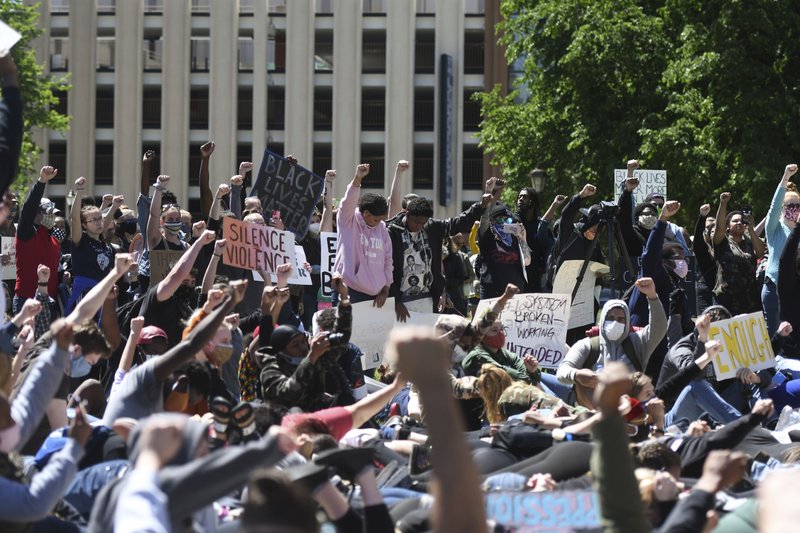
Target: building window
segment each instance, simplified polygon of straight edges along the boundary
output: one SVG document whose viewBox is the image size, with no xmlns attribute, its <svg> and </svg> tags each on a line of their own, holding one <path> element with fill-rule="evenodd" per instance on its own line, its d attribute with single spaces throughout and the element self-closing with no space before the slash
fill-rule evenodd
<svg viewBox="0 0 800 533">
<path fill-rule="evenodd" d="M 464 70 L 465 74 L 483 74 L 484 70 L 484 35 L 480 32 L 466 32 L 464 46 Z"/>
<path fill-rule="evenodd" d="M 50 70 L 54 72 L 59 71 L 67 71 L 69 68 L 69 38 L 62 37 L 60 38 L 52 38 L 50 42 Z"/>
<path fill-rule="evenodd" d="M 385 127 L 385 89 L 381 88 L 366 88 L 362 90 L 361 111 L 361 127 L 362 131 L 383 131 Z"/>
<path fill-rule="evenodd" d="M 463 188 L 470 190 L 481 190 L 483 187 L 483 154 L 481 150 L 478 146 L 469 144 L 463 144 L 462 162 Z"/>
<path fill-rule="evenodd" d="M 385 146 L 381 144 L 361 144 L 361 156 L 360 161 L 370 164 L 370 170 L 368 175 L 362 182 L 363 186 L 367 188 L 384 188 L 385 164 L 384 166 Z"/>
<path fill-rule="evenodd" d="M 433 131 L 434 125 L 434 103 L 433 88 L 424 88 L 415 90 L 414 105 L 414 131 Z"/>
<path fill-rule="evenodd" d="M 113 182 L 113 172 L 114 174 L 113 163 L 114 159 L 113 152 L 113 143 L 97 143 L 95 146 L 95 167 L 94 171 L 95 179 L 95 184 L 100 185 L 111 185 Z"/>
<path fill-rule="evenodd" d="M 386 4 L 385 0 L 363 0 L 363 14 L 386 14 Z"/>
<path fill-rule="evenodd" d="M 153 88 L 151 89 L 144 89 L 143 93 L 142 116 L 143 120 L 142 127 L 148 129 L 159 129 L 161 126 L 161 88 Z"/>
<path fill-rule="evenodd" d="M 317 176 L 324 176 L 326 171 L 332 169 L 332 155 L 331 145 L 327 144 L 323 145 L 319 144 L 314 146 L 313 171 Z"/>
<path fill-rule="evenodd" d="M 268 86 L 267 105 L 267 128 L 270 130 L 283 130 L 285 126 L 285 89 L 282 87 L 276 87 Z"/>
<path fill-rule="evenodd" d="M 435 6 L 435 0 L 416 0 L 416 10 L 417 14 L 431 15 L 436 13 Z"/>
<path fill-rule="evenodd" d="M 114 49 L 115 43 L 113 37 L 97 37 L 97 44 L 96 67 L 97 71 L 114 71 Z"/>
<path fill-rule="evenodd" d="M 66 183 L 67 155 L 67 146 L 65 142 L 50 142 L 48 149 L 48 165 L 52 166 L 58 170 L 58 174 L 49 182 L 53 184 L 62 184 Z"/>
<path fill-rule="evenodd" d="M 237 128 L 240 130 L 248 130 L 252 129 L 253 123 L 253 91 L 251 87 L 242 87 L 238 90 L 237 113 Z"/>
<path fill-rule="evenodd" d="M 413 174 L 413 189 L 433 189 L 433 182 L 434 170 L 433 145 L 414 145 L 412 166 Z"/>
<path fill-rule="evenodd" d="M 268 71 L 277 72 L 285 72 L 285 58 L 286 48 L 285 33 L 281 32 L 277 32 L 274 36 L 270 35 L 267 42 L 267 65 Z"/>
<path fill-rule="evenodd" d="M 417 30 L 415 40 L 415 73 L 420 74 L 432 74 L 435 70 L 435 44 L 433 31 L 425 30 Z"/>
<path fill-rule="evenodd" d="M 206 72 L 209 70 L 210 50 L 210 39 L 207 37 L 191 37 L 191 72 Z"/>
<path fill-rule="evenodd" d="M 115 14 L 115 8 L 116 0 L 96 0 L 96 5 L 98 14 Z"/>
<path fill-rule="evenodd" d="M 143 60 L 144 70 L 152 72 L 160 72 L 162 68 L 163 42 L 160 36 L 143 39 L 143 52 L 144 56 Z"/>
<path fill-rule="evenodd" d="M 329 87 L 315 87 L 314 96 L 314 110 L 313 127 L 315 131 L 331 131 L 332 127 L 332 89 Z"/>
<path fill-rule="evenodd" d="M 188 181 L 190 186 L 199 186 L 199 174 L 201 158 L 200 148 L 201 144 L 189 144 L 189 158 Z"/>
<path fill-rule="evenodd" d="M 57 99 L 57 103 L 53 105 L 53 110 L 63 115 L 68 115 L 68 92 L 55 91 L 57 92 L 53 92 L 53 96 Z"/>
<path fill-rule="evenodd" d="M 163 11 L 163 0 L 144 0 L 144 14 L 161 14 Z"/>
<path fill-rule="evenodd" d="M 321 31 L 317 33 L 315 41 L 315 72 L 333 72 L 333 34 L 329 31 Z"/>
<path fill-rule="evenodd" d="M 241 72 L 249 72 L 253 71 L 254 63 L 254 43 L 252 37 L 239 37 L 238 44 L 238 70 Z"/>
<path fill-rule="evenodd" d="M 286 14 L 286 0 L 269 0 L 269 13 L 282 14 Z"/>
<path fill-rule="evenodd" d="M 97 89 L 96 94 L 96 128 L 114 128 L 114 93 L 113 89 Z"/>
<path fill-rule="evenodd" d="M 472 96 L 479 91 L 464 91 L 463 110 L 463 127 L 464 131 L 478 131 L 481 120 L 481 111 L 480 102 L 473 100 Z"/>
<path fill-rule="evenodd" d="M 333 0 L 316 0 L 316 14 L 320 14 L 324 15 L 333 14 Z"/>
<path fill-rule="evenodd" d="M 385 73 L 386 69 L 386 37 L 385 32 L 365 32 L 363 36 L 362 53 L 362 73 Z"/>
<path fill-rule="evenodd" d="M 210 0 L 192 0 L 191 8 L 192 14 L 197 15 L 210 15 Z"/>
<path fill-rule="evenodd" d="M 191 89 L 190 104 L 190 129 L 208 129 L 209 113 L 208 88 Z"/>
<path fill-rule="evenodd" d="M 70 10 L 69 7 L 69 0 L 51 0 L 50 5 L 50 10 L 51 14 L 55 14 L 59 15 L 64 14 L 68 14 Z"/>
<path fill-rule="evenodd" d="M 254 8 L 255 8 L 254 4 L 255 0 L 239 0 L 239 14 L 246 16 L 252 16 L 254 13 Z"/>
<path fill-rule="evenodd" d="M 485 13 L 485 0 L 466 0 L 465 5 L 465 14 L 470 15 L 481 15 Z"/>
</svg>

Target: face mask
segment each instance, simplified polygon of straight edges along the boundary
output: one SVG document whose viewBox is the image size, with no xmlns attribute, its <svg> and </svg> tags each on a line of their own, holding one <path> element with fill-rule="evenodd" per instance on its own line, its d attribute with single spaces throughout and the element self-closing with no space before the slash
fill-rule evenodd
<svg viewBox="0 0 800 533">
<path fill-rule="evenodd" d="M 3 430 L 0 430 L 0 452 L 8 454 L 15 450 L 21 439 L 21 428 L 16 422 L 11 426 Z"/>
<path fill-rule="evenodd" d="M 678 260 L 672 260 L 673 266 L 673 272 L 681 278 L 685 278 L 688 273 L 688 265 L 686 261 L 682 259 Z"/>
<path fill-rule="evenodd" d="M 137 231 L 137 221 L 125 221 L 127 222 L 119 223 L 119 227 L 122 232 L 128 234 L 135 234 Z"/>
<path fill-rule="evenodd" d="M 181 226 L 181 230 L 185 235 L 190 236 L 192 235 L 192 227 L 190 224 L 186 224 L 182 223 Z"/>
<path fill-rule="evenodd" d="M 182 302 L 189 303 L 191 302 L 193 297 L 197 297 L 194 289 L 188 285 L 181 284 L 174 294 L 175 298 Z"/>
<path fill-rule="evenodd" d="M 453 363 L 461 363 L 467 355 L 466 350 L 457 344 L 454 349 L 451 357 Z"/>
<path fill-rule="evenodd" d="M 315 236 L 319 235 L 321 227 L 320 223 L 313 223 L 308 225 L 308 233 L 313 236 Z"/>
<path fill-rule="evenodd" d="M 171 223 L 166 223 L 162 225 L 165 230 L 173 235 L 177 235 L 181 230 L 183 226 L 181 222 L 175 222 Z"/>
<path fill-rule="evenodd" d="M 280 352 L 279 355 L 281 357 L 292 365 L 295 366 L 299 366 L 305 357 L 294 357 L 287 354 L 283 352 Z"/>
<path fill-rule="evenodd" d="M 619 340 L 623 336 L 625 329 L 625 324 L 612 320 L 605 320 L 604 323 L 603 328 L 605 335 L 607 339 L 613 342 Z"/>
<path fill-rule="evenodd" d="M 79 355 L 77 358 L 71 358 L 70 363 L 70 376 L 74 378 L 78 377 L 82 377 L 88 375 L 91 370 L 91 365 L 84 357 Z"/>
<path fill-rule="evenodd" d="M 656 216 L 652 215 L 640 215 L 638 218 L 638 224 L 642 227 L 648 230 L 652 230 L 655 225 L 657 221 Z"/>
<path fill-rule="evenodd" d="M 62 242 L 63 242 L 66 236 L 65 233 L 64 229 L 57 227 L 54 226 L 50 231 L 51 236 L 53 236 L 57 241 Z"/>
<path fill-rule="evenodd" d="M 483 339 L 483 343 L 488 347 L 493 350 L 498 350 L 504 347 L 506 339 L 504 330 L 493 336 L 486 335 Z"/>
<path fill-rule="evenodd" d="M 55 222 L 55 218 L 56 218 L 54 213 L 46 213 L 42 215 L 41 221 L 41 225 L 49 229 L 53 229 Z"/>
<path fill-rule="evenodd" d="M 226 363 L 232 356 L 233 352 L 233 348 L 231 344 L 218 344 L 214 349 L 212 353 L 207 356 L 208 360 L 213 364 L 217 366 L 220 366 Z"/>
<path fill-rule="evenodd" d="M 788 208 L 788 207 L 784 209 L 784 218 L 787 220 L 792 221 L 796 221 L 797 218 L 800 213 L 800 208 L 796 208 L 794 207 Z"/>
</svg>

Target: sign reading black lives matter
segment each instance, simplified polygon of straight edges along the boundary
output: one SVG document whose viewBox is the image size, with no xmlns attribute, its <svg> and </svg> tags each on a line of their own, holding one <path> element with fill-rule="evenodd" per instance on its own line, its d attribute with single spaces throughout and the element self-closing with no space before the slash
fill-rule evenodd
<svg viewBox="0 0 800 533">
<path fill-rule="evenodd" d="M 264 155 L 260 169 L 250 194 L 259 197 L 266 217 L 274 211 L 280 211 L 282 220 L 286 228 L 301 239 L 306 235 L 312 211 L 323 193 L 324 179 L 311 171 L 297 164 L 291 165 L 286 158 L 265 149 Z"/>
</svg>

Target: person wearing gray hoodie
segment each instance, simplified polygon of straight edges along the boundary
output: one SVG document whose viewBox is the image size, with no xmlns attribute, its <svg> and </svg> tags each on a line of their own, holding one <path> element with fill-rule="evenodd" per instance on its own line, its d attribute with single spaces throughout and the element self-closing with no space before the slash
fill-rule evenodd
<svg viewBox="0 0 800 533">
<path fill-rule="evenodd" d="M 599 322 L 599 344 L 589 337 L 580 340 L 572 345 L 557 371 L 559 381 L 566 384 L 576 383 L 593 390 L 597 383 L 597 372 L 612 361 L 620 361 L 626 364 L 631 372 L 645 368 L 652 353 L 664 337 L 667 330 L 667 319 L 655 289 L 654 281 L 649 278 L 641 278 L 636 281 L 636 286 L 647 298 L 649 309 L 649 324 L 637 331 L 632 331 L 630 323 L 630 311 L 627 304 L 622 300 L 609 300 L 602 309 Z M 596 357 L 592 357 L 593 342 L 597 347 L 598 351 Z"/>
</svg>

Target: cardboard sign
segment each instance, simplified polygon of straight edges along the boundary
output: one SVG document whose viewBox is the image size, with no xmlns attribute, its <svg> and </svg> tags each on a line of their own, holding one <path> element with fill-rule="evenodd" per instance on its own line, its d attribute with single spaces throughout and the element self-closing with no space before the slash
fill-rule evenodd
<svg viewBox="0 0 800 533">
<path fill-rule="evenodd" d="M 725 320 L 711 323 L 709 334 L 709 340 L 718 340 L 721 344 L 720 352 L 712 361 L 717 379 L 722 380 L 735 377 L 737 371 L 741 368 L 748 368 L 754 372 L 775 366 L 775 358 L 763 314 L 760 311 L 745 315 L 741 315 Z"/>
<path fill-rule="evenodd" d="M 485 497 L 487 519 L 504 527 L 504 531 L 547 532 L 570 532 L 575 531 L 602 532 L 597 494 L 592 491 L 513 492 L 509 491 L 488 492 Z"/>
<path fill-rule="evenodd" d="M 506 336 L 506 348 L 521 357 L 528 355 L 536 357 L 541 367 L 550 368 L 557 368 L 563 360 L 567 352 L 566 338 L 569 322 L 570 296 L 566 294 L 518 294 L 507 303 L 500 317 Z M 485 310 L 491 308 L 498 299 L 480 301 L 475 316 L 480 316 Z"/>
<path fill-rule="evenodd" d="M 609 267 L 604 264 L 591 261 L 588 266 L 581 284 L 571 304 L 568 328 L 581 327 L 595 322 L 595 315 L 594 306 L 596 278 L 609 272 Z M 571 296 L 583 263 L 581 260 L 570 260 L 562 263 L 556 275 L 553 285 L 553 294 L 565 294 Z"/>
<path fill-rule="evenodd" d="M 169 272 L 171 268 L 183 255 L 185 252 L 181 250 L 149 250 L 150 268 L 150 285 L 151 287 L 163 280 Z"/>
<path fill-rule="evenodd" d="M 305 236 L 312 213 L 323 192 L 324 179 L 311 171 L 299 165 L 290 165 L 287 159 L 266 149 L 262 163 L 250 194 L 260 197 L 265 217 L 273 211 L 280 211 L 282 220 L 287 229 L 295 234 L 301 239 Z"/>
<path fill-rule="evenodd" d="M 337 233 L 329 232 L 322 232 L 320 235 L 321 251 L 320 273 L 321 279 L 321 297 L 329 299 L 333 292 L 331 285 L 333 268 L 335 263 L 336 253 L 338 245 L 338 237 Z"/>
<path fill-rule="evenodd" d="M 2 267 L 2 279 L 7 280 L 16 279 L 16 264 L 15 237 L 2 237 L 1 244 L 2 249 L 0 253 L 5 256 L 8 256 L 9 260 L 7 264 Z"/>
<path fill-rule="evenodd" d="M 289 285 L 303 285 L 308 286 L 312 285 L 311 274 L 304 268 L 304 264 L 307 262 L 305 252 L 301 245 L 295 245 L 295 266 L 292 272 L 292 276 L 288 281 Z M 277 275 L 273 273 L 271 276 L 273 283 L 277 283 Z M 260 277 L 257 272 L 253 273 L 255 280 L 256 276 Z"/>
<path fill-rule="evenodd" d="M 277 267 L 286 263 L 296 265 L 294 235 L 290 232 L 276 229 L 270 226 L 243 222 L 226 216 L 223 221 L 223 238 L 228 242 L 223 256 L 223 262 L 228 265 L 253 271 L 262 270 L 271 274 L 276 272 Z"/>
<path fill-rule="evenodd" d="M 634 177 L 639 178 L 639 185 L 632 193 L 633 199 L 635 204 L 643 202 L 648 194 L 655 193 L 659 193 L 663 195 L 665 199 L 668 198 L 667 193 L 667 175 L 666 170 L 644 170 L 641 169 L 634 171 Z M 624 188 L 624 183 L 627 178 L 627 169 L 614 169 L 614 200 L 617 201 L 621 195 Z"/>
</svg>

